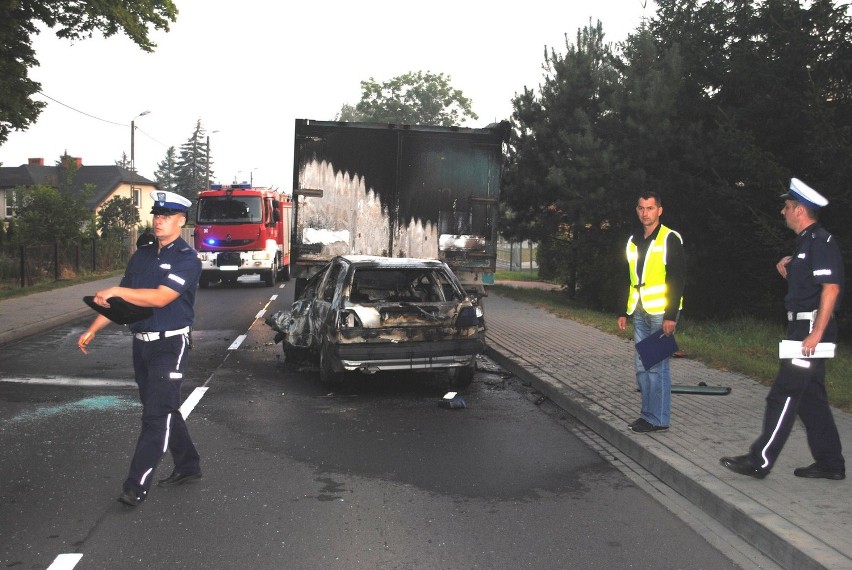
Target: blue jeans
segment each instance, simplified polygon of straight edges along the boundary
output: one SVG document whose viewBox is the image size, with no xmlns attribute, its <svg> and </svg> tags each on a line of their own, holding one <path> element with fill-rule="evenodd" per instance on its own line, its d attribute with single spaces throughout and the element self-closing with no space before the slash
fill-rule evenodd
<svg viewBox="0 0 852 570">
<path fill-rule="evenodd" d="M 635 356 L 636 379 L 641 392 L 642 403 L 641 408 L 641 417 L 653 425 L 658 426 L 669 426 L 671 410 L 671 377 L 668 357 L 646 371 L 637 352 Z M 634 342 L 637 343 L 662 328 L 664 314 L 652 315 L 645 312 L 640 305 L 633 314 L 634 334 Z"/>
</svg>

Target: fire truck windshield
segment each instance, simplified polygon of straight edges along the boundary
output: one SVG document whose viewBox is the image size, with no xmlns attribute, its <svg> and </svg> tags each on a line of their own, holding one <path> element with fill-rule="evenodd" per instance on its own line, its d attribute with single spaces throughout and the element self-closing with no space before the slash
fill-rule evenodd
<svg viewBox="0 0 852 570">
<path fill-rule="evenodd" d="M 260 197 L 248 196 L 236 196 L 232 197 L 206 197 L 201 199 L 198 210 L 197 223 L 202 224 L 249 223 L 260 223 L 262 219 L 262 206 Z"/>
</svg>

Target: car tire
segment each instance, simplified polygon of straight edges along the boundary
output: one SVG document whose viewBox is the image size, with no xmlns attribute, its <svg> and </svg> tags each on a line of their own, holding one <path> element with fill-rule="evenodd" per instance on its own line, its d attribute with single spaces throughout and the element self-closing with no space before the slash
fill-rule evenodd
<svg viewBox="0 0 852 570">
<path fill-rule="evenodd" d="M 330 386 L 336 386 L 342 384 L 344 379 L 344 371 L 335 371 L 332 367 L 331 362 L 331 358 L 328 353 L 328 350 L 324 344 L 320 351 L 319 359 L 320 379 L 323 384 Z"/>
<path fill-rule="evenodd" d="M 467 388 L 472 382 L 474 377 L 475 365 L 469 365 L 467 366 L 447 369 L 448 383 L 451 388 Z"/>
</svg>

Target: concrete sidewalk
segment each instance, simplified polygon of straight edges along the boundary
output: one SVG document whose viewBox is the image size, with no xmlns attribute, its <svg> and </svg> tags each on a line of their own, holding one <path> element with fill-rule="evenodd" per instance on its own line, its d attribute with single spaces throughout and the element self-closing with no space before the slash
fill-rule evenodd
<svg viewBox="0 0 852 570">
<path fill-rule="evenodd" d="M 619 450 L 785 568 L 798 570 L 823 568 L 852 569 L 852 496 L 848 481 L 809 480 L 793 477 L 793 468 L 812 463 L 802 427 L 797 425 L 772 473 L 764 481 L 738 475 L 719 466 L 719 457 L 744 453 L 760 429 L 767 388 L 743 376 L 708 368 L 690 359 L 672 359 L 673 382 L 679 385 L 731 386 L 732 392 L 726 396 L 673 395 L 671 430 L 650 435 L 632 433 L 625 426 L 639 415 L 640 398 L 635 389 L 632 341 L 551 314 L 541 309 L 491 293 L 485 304 L 489 355 L 505 368 L 532 381 L 549 398 Z M 94 314 L 82 301 L 82 297 L 118 283 L 119 276 L 0 302 L 0 346 Z M 834 416 L 845 444 L 852 447 L 852 416 L 835 410 Z"/>
<path fill-rule="evenodd" d="M 489 355 L 505 368 L 534 382 L 544 394 L 626 455 L 786 569 L 796 570 L 821 568 L 852 569 L 852 495 L 848 480 L 836 481 L 803 479 L 793 476 L 793 469 L 813 463 L 801 424 L 797 424 L 771 474 L 764 481 L 736 474 L 719 465 L 719 457 L 744 454 L 760 432 L 767 388 L 741 375 L 715 370 L 688 359 L 671 359 L 673 384 L 732 387 L 727 396 L 673 394 L 671 430 L 648 435 L 630 432 L 626 425 L 640 415 L 640 394 L 636 392 L 632 339 L 612 335 L 559 317 L 540 309 L 491 293 L 485 302 Z M 834 409 L 834 415 L 844 444 L 852 446 L 852 415 Z"/>
<path fill-rule="evenodd" d="M 96 314 L 93 310 L 83 303 L 82 298 L 88 295 L 93 295 L 98 291 L 120 283 L 121 276 L 109 278 L 4 300 L 0 300 L 0 346 L 18 340 L 41 333 L 70 322 L 89 316 L 93 319 Z"/>
</svg>

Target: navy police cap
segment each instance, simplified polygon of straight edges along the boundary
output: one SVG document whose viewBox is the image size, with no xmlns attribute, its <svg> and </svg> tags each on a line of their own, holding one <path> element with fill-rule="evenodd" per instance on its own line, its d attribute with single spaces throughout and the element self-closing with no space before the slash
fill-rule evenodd
<svg viewBox="0 0 852 570">
<path fill-rule="evenodd" d="M 151 211 L 152 214 L 163 214 L 186 213 L 192 204 L 190 200 L 176 193 L 167 191 L 161 191 L 157 190 L 150 193 L 151 198 L 155 201 Z"/>
<path fill-rule="evenodd" d="M 788 192 L 781 195 L 781 197 L 799 202 L 807 206 L 816 210 L 827 205 L 829 201 L 819 193 L 797 178 L 792 178 Z"/>
</svg>

